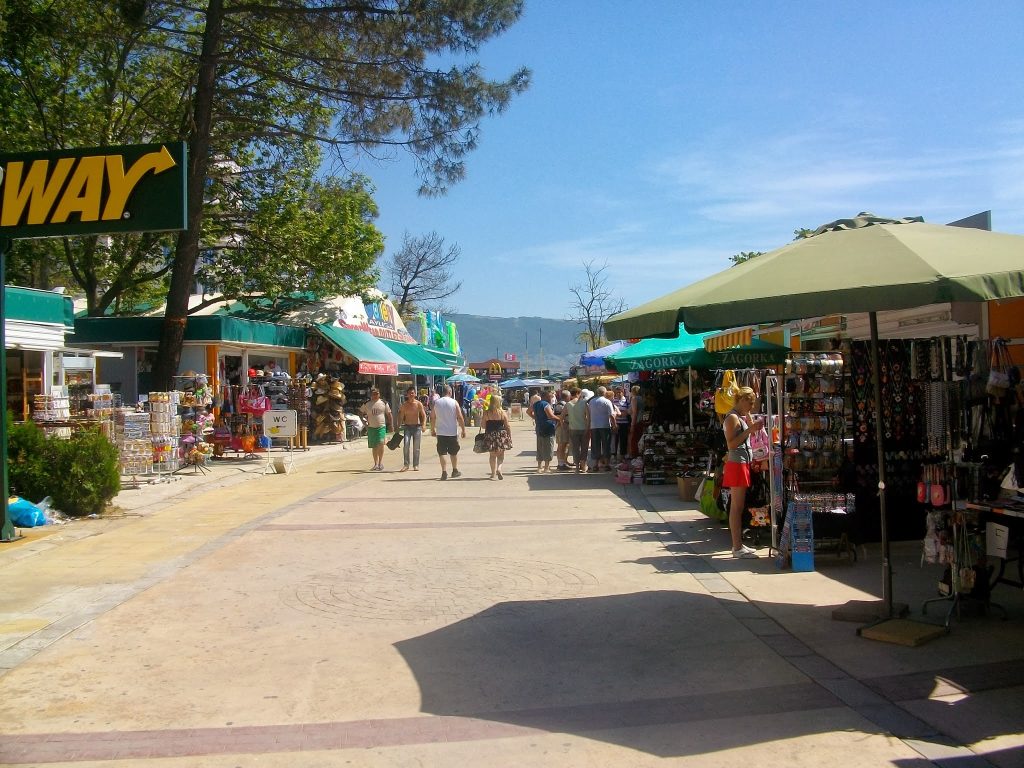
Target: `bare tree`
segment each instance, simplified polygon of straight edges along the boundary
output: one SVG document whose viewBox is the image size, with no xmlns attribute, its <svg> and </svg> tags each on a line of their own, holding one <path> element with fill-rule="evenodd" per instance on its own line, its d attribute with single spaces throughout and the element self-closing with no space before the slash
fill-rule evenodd
<svg viewBox="0 0 1024 768">
<path fill-rule="evenodd" d="M 613 315 L 627 308 L 625 302 L 616 296 L 608 285 L 607 262 L 598 268 L 592 260 L 584 262 L 585 280 L 581 283 L 569 286 L 573 299 L 570 306 L 571 313 L 568 319 L 578 324 L 582 329 L 577 338 L 587 345 L 588 349 L 597 349 L 605 344 L 604 327 L 605 321 Z"/>
<path fill-rule="evenodd" d="M 406 232 L 403 236 L 402 247 L 384 264 L 385 276 L 390 282 L 390 296 L 400 316 L 407 318 L 418 310 L 430 308 L 450 312 L 451 308 L 440 304 L 460 290 L 462 282 L 454 279 L 454 267 L 461 255 L 461 248 L 456 244 L 446 246 L 444 238 L 435 231 L 421 237 L 413 237 Z"/>
</svg>

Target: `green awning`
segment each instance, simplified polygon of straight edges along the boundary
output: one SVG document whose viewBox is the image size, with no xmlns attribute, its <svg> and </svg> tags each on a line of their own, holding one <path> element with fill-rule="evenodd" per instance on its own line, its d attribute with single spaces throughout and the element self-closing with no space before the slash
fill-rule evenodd
<svg viewBox="0 0 1024 768">
<path fill-rule="evenodd" d="M 427 376 L 449 376 L 452 372 L 452 368 L 429 351 L 417 344 L 406 343 L 384 339 L 379 339 L 382 343 L 402 358 L 407 361 L 413 374 Z"/>
<path fill-rule="evenodd" d="M 357 360 L 359 373 L 368 374 L 396 376 L 401 372 L 407 374 L 410 370 L 410 364 L 370 333 L 321 323 L 315 326 L 316 330 L 331 342 Z"/>
<path fill-rule="evenodd" d="M 183 341 L 216 344 L 232 344 L 245 347 L 274 347 L 300 350 L 305 348 L 305 330 L 299 327 L 215 315 L 188 317 Z M 75 320 L 75 343 L 90 344 L 126 344 L 155 345 L 159 343 L 163 321 L 163 317 L 86 317 Z"/>
<path fill-rule="evenodd" d="M 50 291 L 11 286 L 4 286 L 5 319 L 61 325 L 69 329 L 74 328 L 74 311 L 72 298 Z"/>
<path fill-rule="evenodd" d="M 424 347 L 429 353 L 447 364 L 452 368 L 463 368 L 466 364 L 465 358 L 445 350 L 432 347 Z"/>
</svg>

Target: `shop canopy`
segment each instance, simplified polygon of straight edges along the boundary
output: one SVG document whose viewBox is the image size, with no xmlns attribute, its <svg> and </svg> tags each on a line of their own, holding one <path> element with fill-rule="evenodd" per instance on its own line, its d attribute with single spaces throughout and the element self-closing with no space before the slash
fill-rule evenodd
<svg viewBox="0 0 1024 768">
<path fill-rule="evenodd" d="M 316 325 L 315 329 L 336 346 L 358 361 L 358 373 L 367 374 L 396 376 L 401 372 L 406 373 L 410 372 L 410 364 L 372 334 L 321 323 Z"/>
<path fill-rule="evenodd" d="M 407 362 L 412 374 L 426 376 L 450 376 L 452 369 L 448 364 L 438 358 L 420 345 L 400 342 L 387 339 L 379 339 L 383 344 Z"/>
<path fill-rule="evenodd" d="M 10 286 L 4 286 L 5 318 L 24 321 L 60 325 L 68 329 L 74 328 L 74 311 L 73 302 L 70 297 L 51 291 Z"/>
<path fill-rule="evenodd" d="M 50 291 L 10 286 L 4 286 L 5 314 L 5 343 L 6 347 L 42 351 L 60 351 L 65 343 L 65 334 L 72 331 L 74 319 L 73 302 L 69 297 Z"/>
<path fill-rule="evenodd" d="M 446 350 L 429 346 L 423 347 L 432 355 L 444 362 L 452 369 L 460 369 L 465 368 L 466 364 L 465 358 Z"/>
<path fill-rule="evenodd" d="M 229 316 L 212 315 L 187 317 L 183 341 L 213 344 L 226 344 L 247 347 L 270 347 L 300 350 L 305 348 L 305 330 L 299 327 L 244 319 Z M 75 344 L 131 344 L 153 346 L 159 343 L 164 318 L 147 316 L 143 317 L 81 317 L 75 320 Z"/>
</svg>

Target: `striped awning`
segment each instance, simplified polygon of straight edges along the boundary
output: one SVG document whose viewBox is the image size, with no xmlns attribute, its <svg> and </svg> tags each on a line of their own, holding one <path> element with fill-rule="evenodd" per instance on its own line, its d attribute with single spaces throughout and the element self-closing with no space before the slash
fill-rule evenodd
<svg viewBox="0 0 1024 768">
<path fill-rule="evenodd" d="M 733 347 L 746 345 L 750 343 L 753 337 L 753 326 L 740 329 L 733 329 L 705 337 L 704 342 L 705 349 L 712 352 L 719 351 Z"/>
</svg>

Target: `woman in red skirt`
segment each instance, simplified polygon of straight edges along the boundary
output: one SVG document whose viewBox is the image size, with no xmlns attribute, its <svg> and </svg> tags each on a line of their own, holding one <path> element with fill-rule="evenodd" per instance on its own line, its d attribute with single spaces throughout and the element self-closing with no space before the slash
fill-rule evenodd
<svg viewBox="0 0 1024 768">
<path fill-rule="evenodd" d="M 756 396 L 752 388 L 742 387 L 737 391 L 733 409 L 726 415 L 723 426 L 728 452 L 723 474 L 722 486 L 730 489 L 729 527 L 731 536 L 733 558 L 757 558 L 756 551 L 742 544 L 742 517 L 745 506 L 746 493 L 751 484 L 751 457 L 750 436 L 764 426 L 764 419 L 751 419 L 749 415 L 755 404 Z"/>
</svg>

